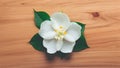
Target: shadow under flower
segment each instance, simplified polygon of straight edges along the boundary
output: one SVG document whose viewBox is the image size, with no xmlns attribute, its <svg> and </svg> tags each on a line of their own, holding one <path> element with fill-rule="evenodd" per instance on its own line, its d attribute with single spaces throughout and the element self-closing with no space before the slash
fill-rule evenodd
<svg viewBox="0 0 120 68">
<path fill-rule="evenodd" d="M 45 52 L 46 59 L 49 61 L 53 61 L 55 58 L 56 57 L 60 57 L 62 59 L 67 60 L 71 59 L 71 55 L 73 54 L 69 53 L 65 53 L 59 52 L 59 51 L 54 54 L 50 54 L 45 51 L 47 50 L 43 51 Z"/>
</svg>

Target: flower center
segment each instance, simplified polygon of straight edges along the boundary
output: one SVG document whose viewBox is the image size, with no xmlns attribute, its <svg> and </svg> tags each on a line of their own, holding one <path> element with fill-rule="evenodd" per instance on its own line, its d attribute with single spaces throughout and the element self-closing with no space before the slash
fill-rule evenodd
<svg viewBox="0 0 120 68">
<path fill-rule="evenodd" d="M 55 30 L 56 34 L 55 39 L 60 40 L 64 38 L 64 37 L 67 33 L 67 32 L 63 30 L 63 26 L 59 26 L 59 28 Z"/>
</svg>

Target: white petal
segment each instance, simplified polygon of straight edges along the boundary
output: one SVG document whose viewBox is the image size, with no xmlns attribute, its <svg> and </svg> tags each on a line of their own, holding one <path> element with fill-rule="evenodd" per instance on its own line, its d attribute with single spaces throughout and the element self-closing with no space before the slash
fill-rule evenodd
<svg viewBox="0 0 120 68">
<path fill-rule="evenodd" d="M 47 47 L 47 53 L 52 54 L 56 53 L 57 49 L 56 51 L 56 44 L 57 40 L 51 39 L 53 40 L 43 40 L 43 45 L 46 49 Z"/>
<path fill-rule="evenodd" d="M 71 53 L 72 52 L 75 45 L 75 42 L 69 42 L 65 40 L 64 39 L 62 50 L 61 48 L 61 52 L 66 53 Z"/>
<path fill-rule="evenodd" d="M 44 21 L 41 25 L 41 27 L 39 33 L 42 38 L 46 39 L 50 39 L 54 38 L 56 34 L 53 29 L 51 25 L 52 25 L 51 21 Z"/>
<path fill-rule="evenodd" d="M 52 23 L 54 23 L 53 27 L 56 29 L 56 27 L 63 26 L 64 29 L 67 29 L 70 25 L 70 21 L 68 16 L 64 13 L 60 12 L 58 12 L 54 13 L 52 16 L 51 14 L 51 19 Z"/>
<path fill-rule="evenodd" d="M 63 40 L 57 40 L 56 48 L 58 52 L 62 47 L 63 43 Z"/>
<path fill-rule="evenodd" d="M 64 38 L 66 40 L 70 42 L 74 42 L 80 38 L 81 34 L 81 26 L 80 26 L 76 23 L 73 22 L 70 26 L 67 31 L 67 33 Z"/>
</svg>

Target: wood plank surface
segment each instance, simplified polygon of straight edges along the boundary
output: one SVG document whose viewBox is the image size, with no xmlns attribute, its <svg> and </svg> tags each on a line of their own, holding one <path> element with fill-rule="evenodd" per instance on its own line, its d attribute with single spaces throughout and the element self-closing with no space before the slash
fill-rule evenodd
<svg viewBox="0 0 120 68">
<path fill-rule="evenodd" d="M 0 0 L 0 68 L 120 68 L 120 0 Z M 85 23 L 86 25 L 85 35 L 89 46 L 90 46 L 90 48 L 82 51 L 80 52 L 75 52 L 71 54 L 71 58 L 69 60 L 63 59 L 62 60 L 58 57 L 54 57 L 54 59 L 50 61 L 51 60 L 48 60 L 45 54 L 41 52 L 36 51 L 28 42 L 34 34 L 38 32 L 38 29 L 35 27 L 33 19 L 33 8 L 37 10 L 49 12 L 47 13 L 51 14 L 55 12 L 60 11 L 64 12 L 69 15 L 71 20 L 74 21 L 79 21 Z"/>
</svg>

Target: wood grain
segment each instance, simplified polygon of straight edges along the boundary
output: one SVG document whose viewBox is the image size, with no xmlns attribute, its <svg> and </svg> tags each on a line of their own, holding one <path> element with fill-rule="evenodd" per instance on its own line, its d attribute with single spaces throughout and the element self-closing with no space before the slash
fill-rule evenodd
<svg viewBox="0 0 120 68">
<path fill-rule="evenodd" d="M 0 0 L 0 68 L 62 68 L 111 68 L 120 68 L 120 0 Z M 76 52 L 71 55 L 71 59 L 67 60 L 63 59 L 62 61 L 59 57 L 55 57 L 53 61 L 51 61 L 47 60 L 46 56 L 44 53 L 36 51 L 32 47 L 28 42 L 34 34 L 38 32 L 38 29 L 35 27 L 33 19 L 33 8 L 37 10 L 49 12 L 47 13 L 51 14 L 58 11 L 62 11 L 68 14 L 69 15 L 71 20 L 74 21 L 78 21 L 82 22 L 86 24 L 86 29 L 85 34 L 88 44 L 90 48 L 80 52 Z"/>
</svg>

